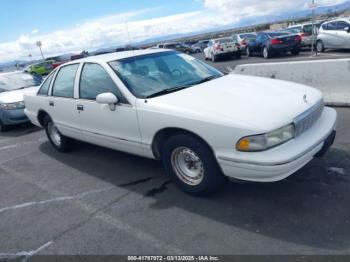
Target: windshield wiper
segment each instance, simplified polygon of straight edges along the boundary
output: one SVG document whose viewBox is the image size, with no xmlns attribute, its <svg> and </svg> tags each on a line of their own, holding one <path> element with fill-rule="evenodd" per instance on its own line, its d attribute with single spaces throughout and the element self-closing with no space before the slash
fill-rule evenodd
<svg viewBox="0 0 350 262">
<path fill-rule="evenodd" d="M 220 77 L 222 76 L 216 75 L 212 75 L 214 76 L 210 76 L 203 79 L 193 84 L 194 85 L 201 84 L 215 79 Z"/>
<path fill-rule="evenodd" d="M 145 97 L 147 98 L 152 98 L 163 95 L 171 93 L 185 89 L 190 87 L 194 85 L 184 85 L 186 86 L 182 86 L 173 88 L 165 89 L 155 93 L 148 96 Z"/>
<path fill-rule="evenodd" d="M 178 87 L 166 89 L 155 93 L 148 96 L 145 98 L 151 98 L 167 94 L 178 91 L 191 87 L 195 85 L 196 85 L 210 81 L 217 78 L 222 77 L 219 75 L 213 75 L 215 76 L 210 76 L 200 80 L 200 81 L 186 85 Z"/>
</svg>

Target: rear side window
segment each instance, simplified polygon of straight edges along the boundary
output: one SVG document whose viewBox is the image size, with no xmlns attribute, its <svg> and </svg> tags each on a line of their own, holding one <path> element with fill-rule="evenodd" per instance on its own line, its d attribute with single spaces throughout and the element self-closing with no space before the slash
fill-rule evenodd
<svg viewBox="0 0 350 262">
<path fill-rule="evenodd" d="M 48 95 L 49 88 L 51 84 L 54 74 L 54 72 L 50 74 L 44 82 L 41 87 L 38 93 L 40 95 Z"/>
<path fill-rule="evenodd" d="M 118 98 L 121 103 L 125 103 L 127 101 L 123 97 L 120 91 L 114 82 L 104 68 L 97 64 L 90 63 L 86 63 L 83 68 L 81 75 L 80 82 L 80 99 L 95 100 L 98 95 L 104 93 L 112 93 Z"/>
<path fill-rule="evenodd" d="M 60 97 L 73 98 L 74 96 L 74 84 L 77 70 L 79 66 L 79 64 L 74 64 L 72 65 L 68 65 L 61 68 L 58 73 L 53 86 L 53 91 L 52 95 L 55 96 Z"/>
</svg>

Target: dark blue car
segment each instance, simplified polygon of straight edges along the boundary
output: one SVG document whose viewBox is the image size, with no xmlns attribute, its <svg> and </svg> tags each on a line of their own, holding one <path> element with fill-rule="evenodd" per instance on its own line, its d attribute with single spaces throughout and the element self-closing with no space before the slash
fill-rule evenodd
<svg viewBox="0 0 350 262">
<path fill-rule="evenodd" d="M 301 47 L 301 37 L 296 34 L 291 34 L 288 32 L 274 32 L 269 31 L 265 32 L 261 32 L 257 33 L 256 39 L 249 42 L 246 51 L 247 56 L 257 55 L 262 56 L 266 59 L 270 58 L 275 55 L 282 54 L 290 52 L 294 55 L 299 54 Z"/>
</svg>

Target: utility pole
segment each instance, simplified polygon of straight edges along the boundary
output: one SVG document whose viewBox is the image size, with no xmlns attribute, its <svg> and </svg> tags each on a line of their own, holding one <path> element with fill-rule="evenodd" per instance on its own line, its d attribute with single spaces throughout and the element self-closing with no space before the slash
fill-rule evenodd
<svg viewBox="0 0 350 262">
<path fill-rule="evenodd" d="M 41 47 L 42 45 L 41 41 L 37 41 L 36 44 L 39 48 L 40 50 L 41 55 L 44 61 L 45 60 Z"/>
</svg>

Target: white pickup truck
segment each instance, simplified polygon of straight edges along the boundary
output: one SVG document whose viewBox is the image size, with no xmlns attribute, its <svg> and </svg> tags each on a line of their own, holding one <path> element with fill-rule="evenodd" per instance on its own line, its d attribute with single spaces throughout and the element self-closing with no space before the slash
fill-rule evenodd
<svg viewBox="0 0 350 262">
<path fill-rule="evenodd" d="M 322 155 L 332 144 L 335 136 L 336 112 L 333 108 L 324 107 L 321 93 L 316 89 L 298 84 L 270 79 L 230 74 L 226 76 L 214 68 L 188 55 L 169 50 L 155 49 L 116 53 L 86 58 L 62 65 L 51 74 L 42 85 L 37 95 L 25 95 L 26 114 L 33 123 L 45 128 L 48 138 L 55 149 L 62 152 L 70 150 L 75 139 L 133 154 L 162 161 L 165 171 L 183 191 L 197 195 L 206 195 L 215 191 L 225 182 L 227 177 L 250 181 L 269 182 L 281 180 L 292 174 L 309 162 L 314 156 Z"/>
<path fill-rule="evenodd" d="M 241 53 L 240 46 L 237 42 L 236 44 L 231 37 L 227 37 L 225 38 L 221 38 L 210 40 L 208 44 L 208 47 L 204 49 L 203 54 L 204 52 L 204 58 L 207 60 L 211 60 L 212 62 L 216 62 L 219 58 L 226 57 L 230 57 L 241 58 Z"/>
</svg>

